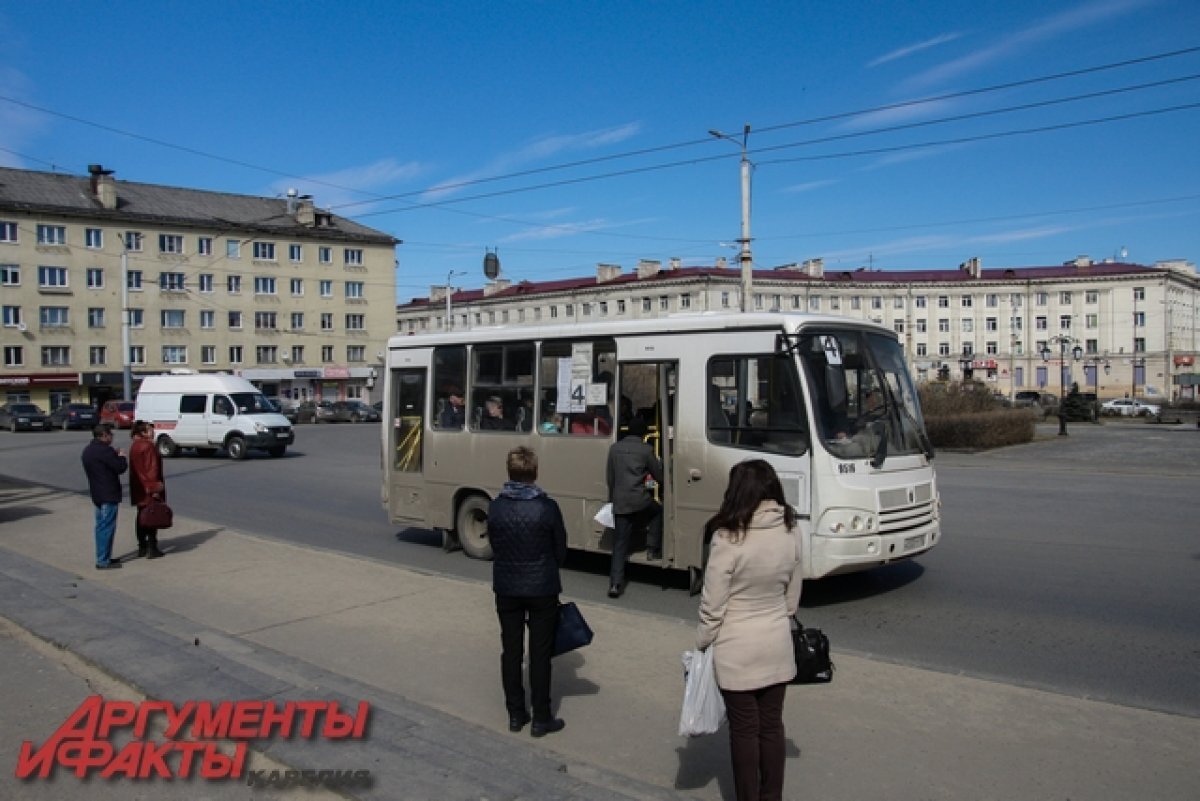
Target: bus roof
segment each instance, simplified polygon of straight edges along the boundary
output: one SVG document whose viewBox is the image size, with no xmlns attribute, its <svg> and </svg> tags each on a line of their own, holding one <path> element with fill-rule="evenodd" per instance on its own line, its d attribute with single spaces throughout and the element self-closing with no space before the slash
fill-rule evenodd
<svg viewBox="0 0 1200 801">
<path fill-rule="evenodd" d="M 817 325 L 872 330 L 896 337 L 895 332 L 883 325 L 855 318 L 823 314 L 772 312 L 699 312 L 695 313 L 679 313 L 640 319 L 538 324 L 521 323 L 502 325 L 477 326 L 451 331 L 414 332 L 405 334 L 395 334 L 389 338 L 388 347 L 392 349 L 510 339 L 565 339 L 586 336 L 605 336 L 642 335 L 660 331 L 664 333 L 777 329 L 793 333 L 801 326 Z"/>
</svg>

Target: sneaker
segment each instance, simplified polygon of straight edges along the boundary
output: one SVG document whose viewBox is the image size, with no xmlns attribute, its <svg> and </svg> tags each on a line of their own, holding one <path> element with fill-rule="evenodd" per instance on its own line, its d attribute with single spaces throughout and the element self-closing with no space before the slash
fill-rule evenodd
<svg viewBox="0 0 1200 801">
<path fill-rule="evenodd" d="M 533 721 L 531 728 L 531 735 L 536 738 L 542 737 L 548 734 L 560 731 L 565 727 L 565 722 L 559 718 L 553 718 L 547 721 Z"/>
<path fill-rule="evenodd" d="M 113 560 L 103 565 L 99 564 L 95 565 L 97 570 L 105 570 L 121 568 L 122 566 L 121 562 L 117 560 Z"/>
</svg>

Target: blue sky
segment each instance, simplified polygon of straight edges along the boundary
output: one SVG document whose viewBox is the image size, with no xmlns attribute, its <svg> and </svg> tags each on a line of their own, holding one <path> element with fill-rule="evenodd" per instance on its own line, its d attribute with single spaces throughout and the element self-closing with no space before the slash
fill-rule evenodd
<svg viewBox="0 0 1200 801">
<path fill-rule="evenodd" d="M 722 255 L 735 265 L 740 225 L 739 144 L 709 137 L 710 128 L 738 137 L 747 123 L 753 174 L 752 248 L 758 269 L 820 257 L 832 268 L 951 268 L 976 255 L 988 267 L 1057 264 L 1084 253 L 1100 260 L 1127 251 L 1129 262 L 1200 258 L 1200 8 L 1196 0 L 1082 0 L 1075 2 L 629 2 L 15 2 L 0 0 L 0 165 L 85 174 L 88 163 L 102 163 L 125 180 L 270 196 L 294 187 L 329 208 L 405 240 L 398 250 L 397 296 L 402 302 L 448 280 L 461 287 L 480 287 L 485 249 L 497 249 L 505 277 L 518 282 L 592 275 L 598 261 L 632 268 L 641 257 L 710 266 Z"/>
</svg>

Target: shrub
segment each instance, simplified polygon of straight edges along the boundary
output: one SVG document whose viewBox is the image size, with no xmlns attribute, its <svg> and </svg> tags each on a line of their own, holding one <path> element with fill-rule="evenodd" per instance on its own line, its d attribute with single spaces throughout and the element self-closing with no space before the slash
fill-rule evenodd
<svg viewBox="0 0 1200 801">
<path fill-rule="evenodd" d="M 1035 430 L 1036 411 L 1027 408 L 1013 409 L 1003 407 L 982 384 L 975 382 L 954 382 L 922 385 L 919 389 L 920 401 L 930 439 L 935 448 L 992 448 L 1032 441 Z"/>
</svg>

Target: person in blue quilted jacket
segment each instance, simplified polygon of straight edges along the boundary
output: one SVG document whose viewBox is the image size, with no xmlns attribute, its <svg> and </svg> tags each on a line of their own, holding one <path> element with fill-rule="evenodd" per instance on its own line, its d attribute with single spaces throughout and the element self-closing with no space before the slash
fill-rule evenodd
<svg viewBox="0 0 1200 801">
<path fill-rule="evenodd" d="M 536 453 L 525 447 L 516 447 L 507 456 L 508 481 L 490 505 L 488 515 L 488 536 L 493 552 L 493 584 L 502 642 L 501 671 L 510 731 L 519 732 L 531 718 L 526 702 L 522 670 L 526 628 L 529 635 L 529 670 L 532 717 L 531 735 L 538 738 L 561 730 L 566 724 L 552 714 L 550 694 L 552 655 L 558 619 L 559 594 L 562 589 L 559 570 L 566 557 L 566 534 L 561 509 L 537 484 L 538 464 Z"/>
</svg>

